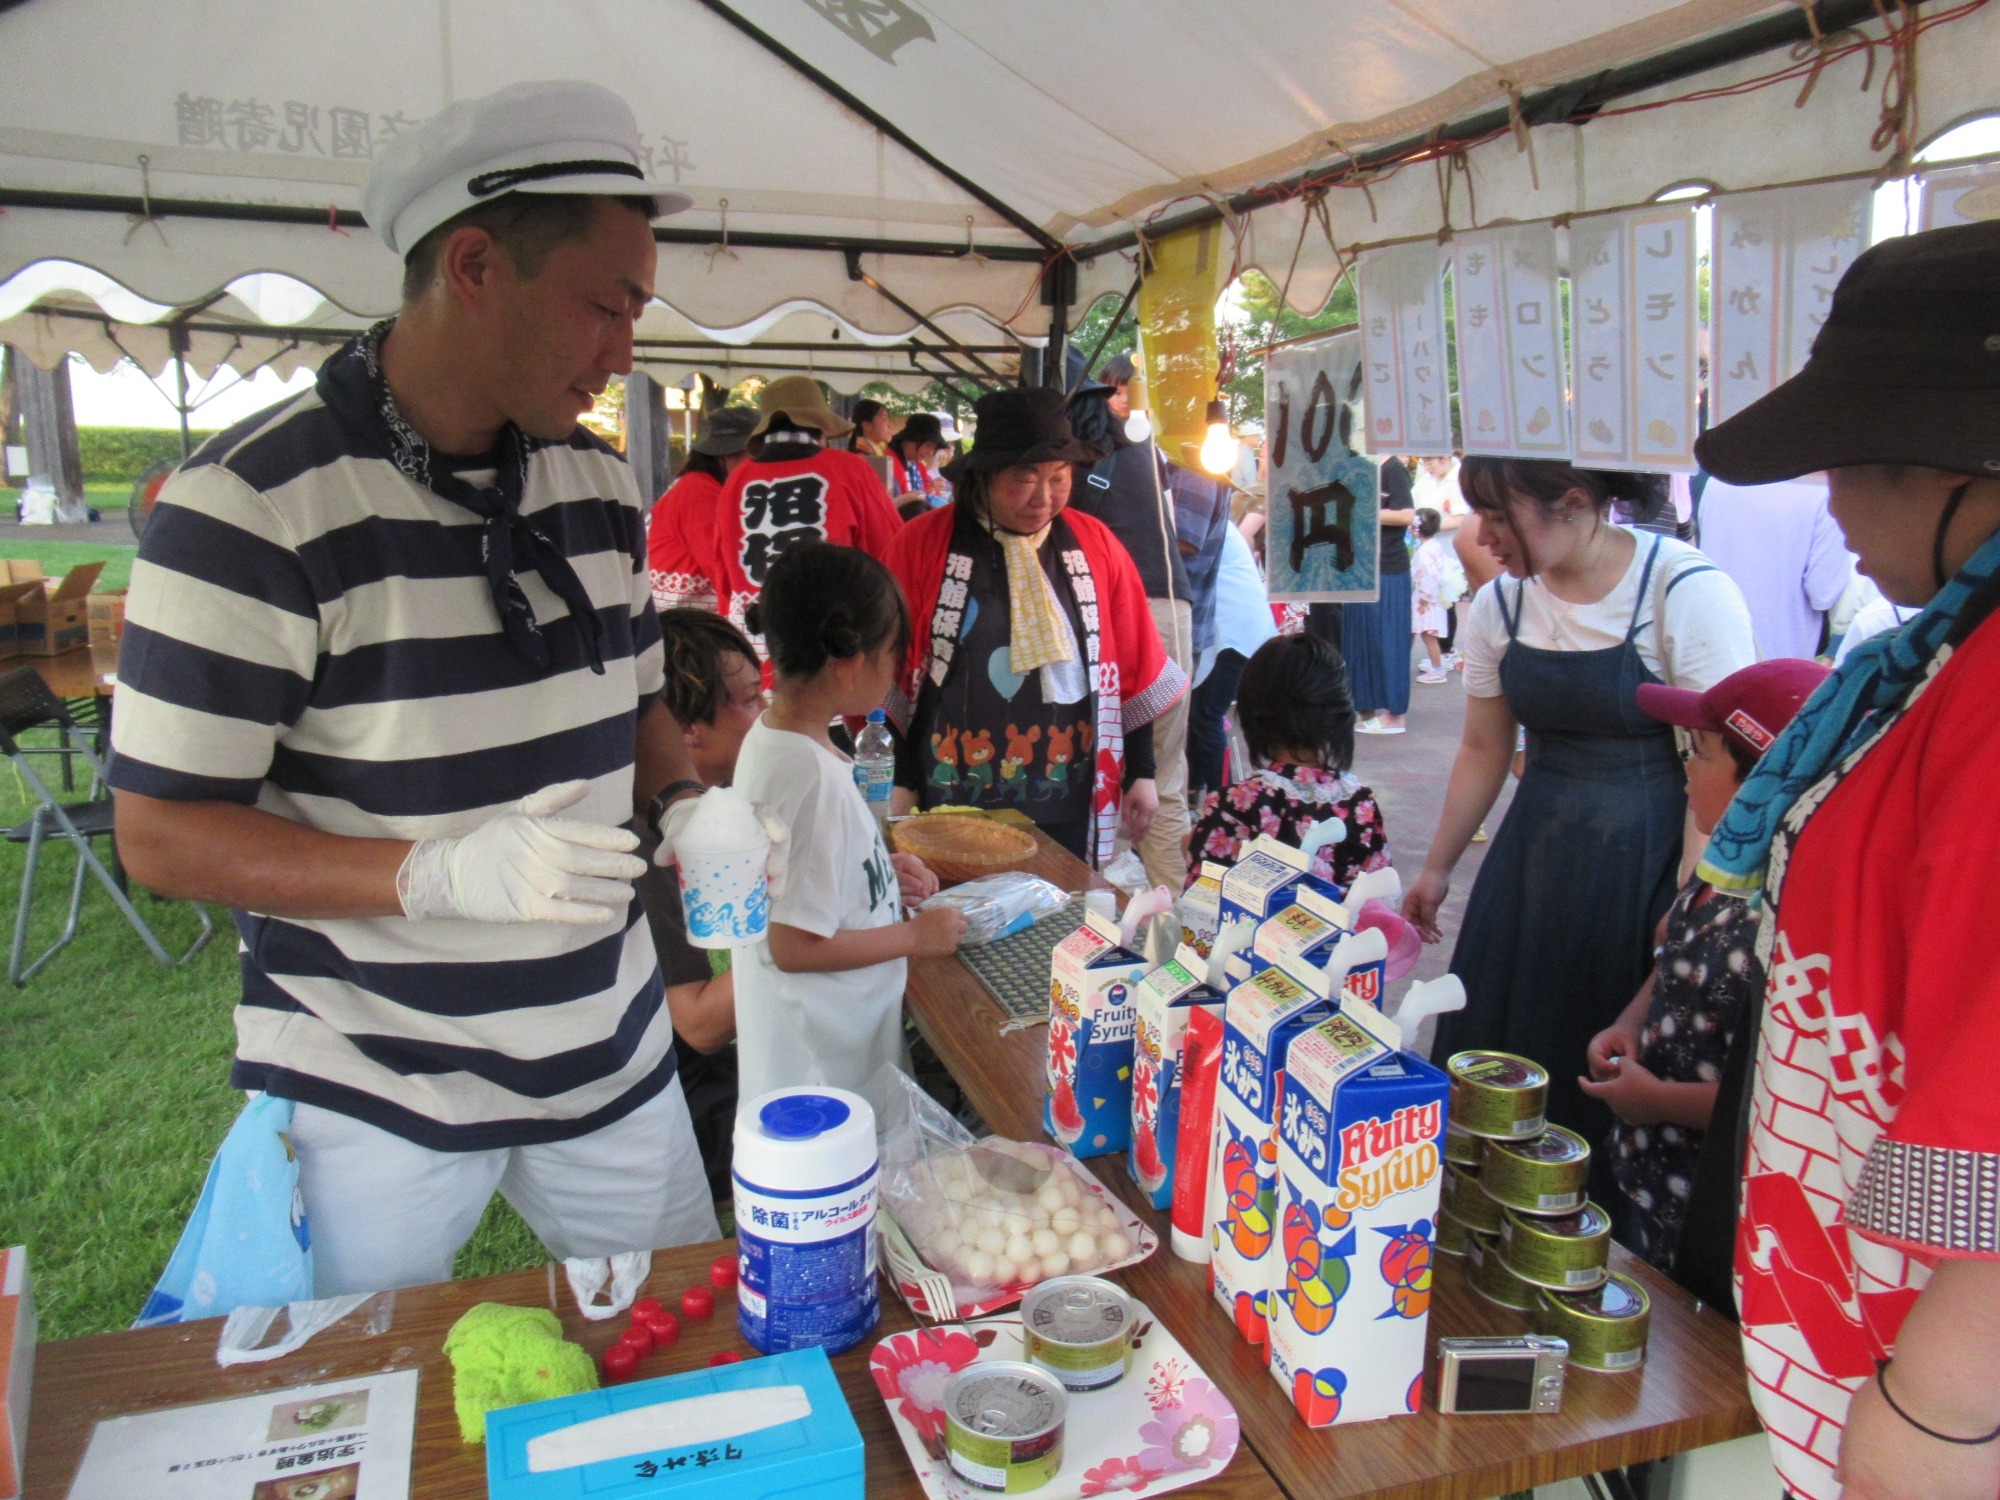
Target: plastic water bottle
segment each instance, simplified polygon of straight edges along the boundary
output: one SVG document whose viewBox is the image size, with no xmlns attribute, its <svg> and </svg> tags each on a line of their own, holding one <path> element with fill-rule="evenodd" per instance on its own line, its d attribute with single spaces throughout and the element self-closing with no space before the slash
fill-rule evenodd
<svg viewBox="0 0 2000 1500">
<path fill-rule="evenodd" d="M 868 721 L 855 740 L 854 759 L 855 780 L 879 825 L 885 824 L 890 814 L 894 777 L 894 742 L 886 721 L 885 711 L 879 708 L 869 714 Z"/>
</svg>

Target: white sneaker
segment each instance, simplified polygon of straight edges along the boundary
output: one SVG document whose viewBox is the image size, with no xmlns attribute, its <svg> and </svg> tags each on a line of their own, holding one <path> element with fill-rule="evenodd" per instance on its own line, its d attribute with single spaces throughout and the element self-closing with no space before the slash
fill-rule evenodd
<svg viewBox="0 0 2000 1500">
<path fill-rule="evenodd" d="M 1442 684 L 1449 680 L 1447 673 L 1444 669 L 1425 669 L 1417 674 L 1415 681 L 1424 684 Z"/>
<path fill-rule="evenodd" d="M 1356 724 L 1355 732 L 1360 734 L 1383 735 L 1401 734 L 1406 732 L 1406 726 L 1391 726 L 1383 724 L 1377 717 Z"/>
</svg>

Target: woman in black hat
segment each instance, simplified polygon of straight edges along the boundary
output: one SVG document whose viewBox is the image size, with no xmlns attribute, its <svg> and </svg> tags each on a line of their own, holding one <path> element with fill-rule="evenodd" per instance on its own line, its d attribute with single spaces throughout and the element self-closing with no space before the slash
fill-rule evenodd
<svg viewBox="0 0 2000 1500">
<path fill-rule="evenodd" d="M 649 575 L 657 609 L 684 608 L 717 609 L 717 587 L 710 573 L 717 510 L 723 486 L 733 471 L 746 460 L 749 437 L 757 421 L 757 413 L 748 407 L 723 407 L 708 414 L 675 481 L 654 505 L 648 521 Z"/>
<path fill-rule="evenodd" d="M 888 445 L 889 487 L 893 500 L 908 520 L 930 507 L 930 466 L 934 456 L 947 448 L 938 416 L 923 411 L 909 416 Z"/>
<path fill-rule="evenodd" d="M 1696 443 L 1703 469 L 1732 484 L 1761 484 L 1826 470 L 1831 514 L 1886 598 L 1922 613 L 1854 650 L 1769 748 L 1719 823 L 1699 867 L 1704 880 L 1761 905 L 1758 947 L 1770 967 L 1747 1103 L 1724 1084 L 1710 1138 L 1743 1173 L 1735 1268 L 1747 1368 L 1782 1479 L 1807 1500 L 1884 1500 L 1890 1496 L 1989 1500 L 2000 1491 L 2000 1097 L 1992 1062 L 2000 1047 L 2000 949 L 1992 942 L 1992 888 L 2000 860 L 2000 620 L 2000 223 L 1986 221 L 1888 241 L 1860 255 L 1841 280 L 1803 371 Z"/>
<path fill-rule="evenodd" d="M 903 808 L 959 803 L 1020 809 L 1057 842 L 1096 864 L 1108 858 L 1117 833 L 1140 838 L 1157 808 L 1150 723 L 1188 687 L 1181 669 L 1162 652 L 1133 562 L 1108 527 L 1068 509 L 1073 464 L 1095 462 L 1100 451 L 1075 439 L 1054 389 L 996 391 L 978 400 L 975 444 L 946 469 L 956 491 L 953 503 L 917 518 L 896 535 L 885 554 L 911 605 L 914 639 L 905 672 L 887 707 L 900 737 L 898 805 Z"/>
</svg>

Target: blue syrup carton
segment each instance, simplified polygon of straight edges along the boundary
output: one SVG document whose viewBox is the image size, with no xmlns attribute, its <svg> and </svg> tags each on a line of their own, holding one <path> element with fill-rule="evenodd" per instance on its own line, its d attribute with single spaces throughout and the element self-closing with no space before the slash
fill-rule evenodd
<svg viewBox="0 0 2000 1500">
<path fill-rule="evenodd" d="M 1052 954 L 1046 1073 L 1045 1131 L 1077 1158 L 1124 1152 L 1130 1144 L 1136 989 L 1150 967 L 1144 956 L 1124 946 L 1116 922 L 1091 910 L 1082 925 L 1056 945 Z"/>
</svg>

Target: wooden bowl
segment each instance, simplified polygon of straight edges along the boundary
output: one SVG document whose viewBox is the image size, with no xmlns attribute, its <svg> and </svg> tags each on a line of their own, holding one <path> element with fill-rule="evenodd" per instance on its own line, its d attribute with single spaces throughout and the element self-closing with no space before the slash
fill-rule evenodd
<svg viewBox="0 0 2000 1500">
<path fill-rule="evenodd" d="M 894 848 L 922 859 L 944 885 L 952 885 L 986 876 L 1025 868 L 1037 851 L 1036 839 L 1025 831 L 983 818 L 948 814 L 917 815 L 892 827 Z"/>
</svg>

